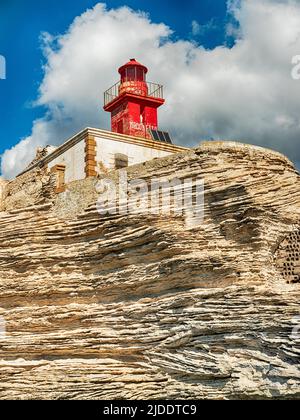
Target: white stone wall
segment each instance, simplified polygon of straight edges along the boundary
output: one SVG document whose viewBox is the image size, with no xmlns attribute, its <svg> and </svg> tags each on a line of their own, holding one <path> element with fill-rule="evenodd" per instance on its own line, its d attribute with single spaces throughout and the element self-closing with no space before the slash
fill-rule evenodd
<svg viewBox="0 0 300 420">
<path fill-rule="evenodd" d="M 161 150 L 154 149 L 139 145 L 122 142 L 103 138 L 97 137 L 95 138 L 97 145 L 97 154 L 96 158 L 97 162 L 102 162 L 106 169 L 115 169 L 115 154 L 125 154 L 128 158 L 128 162 L 129 166 L 141 163 L 157 158 L 165 157 L 171 155 L 172 153 Z"/>
<path fill-rule="evenodd" d="M 165 157 L 173 153 L 151 148 L 141 145 L 127 143 L 116 140 L 103 138 L 99 137 L 95 137 L 96 143 L 96 149 L 97 153 L 96 158 L 97 163 L 101 163 L 107 170 L 115 169 L 115 154 L 123 154 L 127 156 L 129 166 L 145 162 L 156 158 Z M 48 165 L 49 170 L 56 165 L 66 165 L 65 181 L 67 183 L 77 180 L 86 179 L 85 168 L 85 141 L 82 140 L 52 161 Z"/>
<path fill-rule="evenodd" d="M 66 166 L 65 178 L 65 182 L 68 183 L 77 180 L 85 179 L 86 175 L 85 174 L 85 141 L 83 140 L 59 156 L 48 164 L 49 169 L 56 165 L 61 164 Z"/>
</svg>

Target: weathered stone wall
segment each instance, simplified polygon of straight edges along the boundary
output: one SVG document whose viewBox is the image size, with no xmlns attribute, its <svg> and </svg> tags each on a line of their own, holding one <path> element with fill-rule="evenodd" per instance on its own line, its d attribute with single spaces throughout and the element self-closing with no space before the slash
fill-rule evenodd
<svg viewBox="0 0 300 420">
<path fill-rule="evenodd" d="M 47 202 L 52 202 L 55 196 L 56 179 L 54 175 L 49 172 L 46 167 L 42 169 L 35 169 L 26 173 L 10 182 L 6 181 L 3 189 L 2 190 L 2 204 L 1 211 L 9 210 L 13 210 L 46 203 Z"/>
<path fill-rule="evenodd" d="M 53 214 L 59 218 L 64 220 L 68 220 L 77 219 L 80 214 L 91 204 L 95 203 L 98 197 L 96 186 L 98 181 L 97 178 L 88 178 L 82 181 L 75 181 L 67 185 L 65 192 L 57 195 L 55 199 L 55 204 L 53 207 Z"/>
<path fill-rule="evenodd" d="M 192 230 L 186 230 L 183 218 L 172 216 L 112 216 L 100 217 L 96 209 L 93 187 L 90 180 L 71 186 L 69 190 L 72 205 L 77 208 L 70 219 L 67 195 L 33 208 L 1 212 L 0 217 L 0 314 L 6 321 L 6 336 L 0 343 L 0 398 L 85 399 L 153 399 L 186 398 L 207 399 L 300 398 L 300 339 L 297 324 L 300 313 L 300 283 L 288 283 L 276 263 L 277 251 L 285 238 L 300 227 L 300 177 L 290 162 L 281 155 L 264 150 L 240 145 L 222 143 L 204 145 L 196 150 L 128 168 L 128 177 L 150 181 L 152 177 L 202 177 L 206 186 L 204 223 Z M 84 200 L 90 205 L 82 211 Z M 118 173 L 110 173 L 111 178 L 116 178 Z"/>
<path fill-rule="evenodd" d="M 69 183 L 75 180 L 86 179 L 85 168 L 85 141 L 83 140 L 76 144 L 71 148 L 67 150 L 55 159 L 48 163 L 49 170 L 57 165 L 65 165 L 66 169 L 65 176 L 65 182 Z"/>
<path fill-rule="evenodd" d="M 160 158 L 165 157 L 171 154 L 173 152 L 162 150 L 157 149 L 159 148 L 152 148 L 132 143 L 123 143 L 119 141 L 111 139 L 97 137 L 95 138 L 97 145 L 97 152 L 96 159 L 97 163 L 101 163 L 106 169 L 113 170 L 115 167 L 115 155 L 121 153 L 127 156 L 129 165 L 132 165 L 145 162 L 155 158 Z"/>
</svg>

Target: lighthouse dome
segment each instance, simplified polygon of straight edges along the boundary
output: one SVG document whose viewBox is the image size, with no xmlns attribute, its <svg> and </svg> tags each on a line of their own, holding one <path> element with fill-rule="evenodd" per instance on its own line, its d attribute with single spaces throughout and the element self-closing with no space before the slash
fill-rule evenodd
<svg viewBox="0 0 300 420">
<path fill-rule="evenodd" d="M 125 70 L 129 68 L 136 67 L 143 70 L 144 74 L 147 74 L 148 72 L 148 68 L 142 64 L 135 60 L 137 59 L 133 58 L 128 62 L 119 68 L 119 72 L 122 76 L 122 74 Z"/>
</svg>

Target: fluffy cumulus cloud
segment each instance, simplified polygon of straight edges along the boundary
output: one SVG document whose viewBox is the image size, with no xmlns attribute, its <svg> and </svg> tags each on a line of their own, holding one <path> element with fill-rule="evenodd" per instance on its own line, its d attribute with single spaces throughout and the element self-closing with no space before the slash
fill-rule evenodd
<svg viewBox="0 0 300 420">
<path fill-rule="evenodd" d="M 102 92 L 118 80 L 116 69 L 131 57 L 135 57 L 150 68 L 149 79 L 165 84 L 167 104 L 160 111 L 160 125 L 162 129 L 170 130 L 177 142 L 185 145 L 194 146 L 204 139 L 231 139 L 273 148 L 283 152 L 296 161 L 300 161 L 300 115 L 299 111 L 300 83 L 291 77 L 292 57 L 300 54 L 300 3 L 295 0 L 230 0 L 227 5 L 231 16 L 227 29 L 230 34 L 235 33 L 236 41 L 234 47 L 220 46 L 212 50 L 207 50 L 195 42 L 173 39 L 171 29 L 165 24 L 154 24 L 147 15 L 124 7 L 110 10 L 102 3 L 76 18 L 66 33 L 55 38 L 48 34 L 43 34 L 43 48 L 46 59 L 45 74 L 40 89 L 37 104 L 45 106 L 48 111 L 44 117 L 34 122 L 31 136 L 20 141 L 14 148 L 3 153 L 2 172 L 5 177 L 12 177 L 33 158 L 37 146 L 49 144 L 59 144 L 77 131 L 87 126 L 109 128 L 109 116 L 102 111 Z"/>
</svg>

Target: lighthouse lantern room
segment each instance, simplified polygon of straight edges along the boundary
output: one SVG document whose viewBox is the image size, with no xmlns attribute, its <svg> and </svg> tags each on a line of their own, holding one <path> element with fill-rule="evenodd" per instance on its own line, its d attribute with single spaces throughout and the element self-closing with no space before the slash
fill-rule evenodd
<svg viewBox="0 0 300 420">
<path fill-rule="evenodd" d="M 111 131 L 120 134 L 151 139 L 155 139 L 158 127 L 157 109 L 166 102 L 163 97 L 163 86 L 155 83 L 147 82 L 146 77 L 149 69 L 132 58 L 131 60 L 119 69 L 120 77 L 120 81 L 104 93 L 104 110 L 111 113 Z"/>
</svg>

